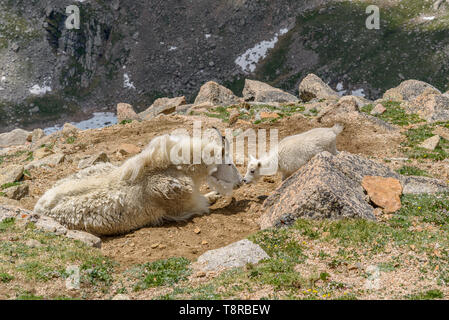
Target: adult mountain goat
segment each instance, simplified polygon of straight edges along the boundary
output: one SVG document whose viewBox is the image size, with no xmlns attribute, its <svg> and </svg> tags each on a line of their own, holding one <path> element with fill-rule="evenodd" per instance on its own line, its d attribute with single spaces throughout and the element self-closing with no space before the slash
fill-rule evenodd
<svg viewBox="0 0 449 320">
<path fill-rule="evenodd" d="M 343 130 L 343 125 L 337 124 L 331 128 L 316 128 L 303 133 L 287 137 L 280 141 L 278 148 L 268 154 L 267 156 L 257 159 L 250 155 L 250 159 L 246 174 L 243 180 L 246 183 L 251 183 L 258 180 L 263 175 L 270 175 L 280 171 L 282 175 L 282 180 L 286 179 L 304 165 L 317 154 L 324 151 L 327 151 L 333 154 L 337 154 L 336 143 L 336 138 Z M 270 166 L 275 168 L 274 172 L 263 173 L 262 170 Z"/>
<path fill-rule="evenodd" d="M 231 184 L 231 190 L 241 183 L 241 177 L 233 164 L 216 163 L 214 159 L 220 159 L 220 155 L 225 152 L 225 147 L 210 140 L 178 135 L 163 135 L 153 139 L 142 153 L 131 158 L 119 167 L 109 164 L 99 164 L 81 171 L 56 183 L 54 187 L 45 193 L 35 206 L 34 211 L 39 214 L 49 216 L 71 229 L 83 230 L 98 235 L 113 235 L 126 233 L 144 226 L 159 225 L 165 220 L 179 221 L 188 219 L 192 216 L 208 213 L 211 197 L 216 196 L 216 192 L 204 195 L 199 192 L 201 184 L 212 177 L 220 184 L 219 176 L 225 176 L 227 185 Z M 193 161 L 198 155 L 200 151 L 200 161 Z"/>
</svg>

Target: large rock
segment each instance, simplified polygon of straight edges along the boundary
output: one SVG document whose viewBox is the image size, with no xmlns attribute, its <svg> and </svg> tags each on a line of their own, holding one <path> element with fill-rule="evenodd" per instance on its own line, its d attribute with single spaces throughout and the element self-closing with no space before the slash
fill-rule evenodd
<svg viewBox="0 0 449 320">
<path fill-rule="evenodd" d="M 246 79 L 245 84 L 243 91 L 243 97 L 245 101 L 253 101 L 266 103 L 275 102 L 282 103 L 293 102 L 297 102 L 298 98 L 291 94 L 283 91 L 281 89 L 275 88 L 265 83 L 253 80 Z"/>
<path fill-rule="evenodd" d="M 449 191 L 447 184 L 439 180 L 419 177 L 403 177 L 382 164 L 369 160 L 363 157 L 345 152 L 341 152 L 336 156 L 324 152 L 317 155 L 288 179 L 264 202 L 263 207 L 264 212 L 260 220 L 261 228 L 277 227 L 292 224 L 297 218 L 329 218 L 333 219 L 348 218 L 359 218 L 375 220 L 374 209 L 369 203 L 362 186 L 363 179 L 367 176 L 372 176 L 398 179 L 403 187 L 403 193 L 424 193 Z"/>
<path fill-rule="evenodd" d="M 30 141 L 31 141 L 31 132 L 26 131 L 22 129 L 16 129 L 9 132 L 0 134 L 0 147 L 4 147 L 13 146 L 23 145 Z"/>
<path fill-rule="evenodd" d="M 408 113 L 417 113 L 420 117 L 425 119 L 430 122 L 443 121 L 449 121 L 449 96 L 436 93 L 429 93 L 429 90 L 428 90 L 411 101 L 402 104 Z"/>
<path fill-rule="evenodd" d="M 260 260 L 269 258 L 265 251 L 259 246 L 250 241 L 245 239 L 231 244 L 225 247 L 208 251 L 199 257 L 194 267 L 202 271 L 215 271 L 238 267 L 242 267 L 249 263 L 254 264 L 258 263 Z"/>
<path fill-rule="evenodd" d="M 128 120 L 140 120 L 140 118 L 134 110 L 132 106 L 130 104 L 124 103 L 118 103 L 117 106 L 117 120 L 119 124 L 123 121 Z"/>
<path fill-rule="evenodd" d="M 143 120 L 148 120 L 161 114 L 165 114 L 167 115 L 175 112 L 177 109 L 179 107 L 186 104 L 186 100 L 184 96 L 173 98 L 160 98 L 155 101 L 148 109 L 140 113 L 139 115 Z"/>
<path fill-rule="evenodd" d="M 392 213 L 398 211 L 401 207 L 401 201 L 400 197 L 402 194 L 402 187 L 400 181 L 396 179 L 392 178 L 377 177 L 369 176 L 365 176 L 362 181 L 362 186 L 367 193 L 371 201 L 377 206 L 383 208 L 385 213 Z"/>
<path fill-rule="evenodd" d="M 23 176 L 24 166 L 20 165 L 11 165 L 4 168 L 0 169 L 0 186 L 5 185 L 3 184 L 13 183 L 19 181 Z"/>
<path fill-rule="evenodd" d="M 425 92 L 429 93 L 438 94 L 442 93 L 437 89 L 431 85 L 422 81 L 416 80 L 405 80 L 398 86 L 394 88 L 387 90 L 383 96 L 383 100 L 404 101 L 411 101 L 417 97 Z"/>
<path fill-rule="evenodd" d="M 201 87 L 199 92 L 196 98 L 194 103 L 195 105 L 200 104 L 206 102 L 210 103 L 214 105 L 224 106 L 236 104 L 242 102 L 242 99 L 234 95 L 232 91 L 223 86 L 222 86 L 215 82 L 209 81 Z"/>
<path fill-rule="evenodd" d="M 337 100 L 340 98 L 337 92 L 333 90 L 317 76 L 314 74 L 309 74 L 302 80 L 299 86 L 299 94 L 301 99 L 306 102 L 314 99 L 318 99 Z"/>
</svg>

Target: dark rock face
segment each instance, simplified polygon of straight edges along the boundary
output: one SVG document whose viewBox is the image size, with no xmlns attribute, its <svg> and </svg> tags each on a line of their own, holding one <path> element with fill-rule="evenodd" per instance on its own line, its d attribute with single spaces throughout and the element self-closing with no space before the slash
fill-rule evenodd
<svg viewBox="0 0 449 320">
<path fill-rule="evenodd" d="M 282 184 L 264 203 L 263 208 L 264 212 L 260 220 L 261 228 L 278 227 L 292 224 L 297 218 L 310 218 L 315 219 L 328 218 L 332 219 L 353 218 L 359 218 L 375 220 L 374 209 L 364 191 L 362 184 L 363 178 L 367 176 L 390 178 L 400 180 L 404 193 L 427 193 L 449 191 L 449 187 L 443 182 L 438 180 L 418 177 L 404 177 L 396 173 L 385 166 L 360 156 L 341 151 L 336 157 L 325 151 L 317 155 Z"/>
<path fill-rule="evenodd" d="M 234 61 L 250 48 L 263 41 L 269 40 L 283 28 L 290 28 L 294 25 L 297 14 L 308 8 L 312 8 L 331 0 L 311 0 L 294 2 L 287 0 L 272 2 L 201 0 L 197 1 L 173 0 L 101 1 L 75 2 L 68 0 L 45 0 L 33 2 L 19 1 L 0 2 L 0 11 L 23 17 L 20 22 L 24 27 L 11 36 L 11 44 L 3 48 L 0 42 L 0 76 L 5 75 L 6 81 L 1 83 L 0 112 L 0 132 L 7 131 L 15 127 L 33 128 L 33 122 L 55 121 L 62 114 L 68 121 L 72 115 L 88 108 L 99 110 L 113 110 L 116 103 L 120 101 L 132 104 L 138 113 L 143 111 L 158 98 L 185 95 L 188 101 L 192 102 L 201 85 L 210 80 L 233 87 L 233 82 L 244 78 L 247 73 Z M 69 30 L 65 27 L 67 6 L 76 4 L 80 10 L 80 30 Z M 52 89 L 43 93 L 33 94 L 28 90 L 36 85 Z M 26 60 L 27 64 L 18 68 L 13 61 Z M 29 110 L 38 110 L 31 120 Z M 9 22 L 7 28 L 14 30 L 16 26 Z M 0 23 L 4 22 L 0 15 Z"/>
</svg>

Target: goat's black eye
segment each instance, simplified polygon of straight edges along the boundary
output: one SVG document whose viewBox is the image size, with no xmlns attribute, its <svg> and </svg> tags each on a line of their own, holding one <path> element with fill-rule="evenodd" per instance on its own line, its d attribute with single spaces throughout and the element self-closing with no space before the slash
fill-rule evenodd
<svg viewBox="0 0 449 320">
<path fill-rule="evenodd" d="M 252 170 L 251 173 L 254 174 L 255 172 L 255 170 Z"/>
<path fill-rule="evenodd" d="M 228 166 L 231 166 L 231 164 L 228 164 Z"/>
</svg>

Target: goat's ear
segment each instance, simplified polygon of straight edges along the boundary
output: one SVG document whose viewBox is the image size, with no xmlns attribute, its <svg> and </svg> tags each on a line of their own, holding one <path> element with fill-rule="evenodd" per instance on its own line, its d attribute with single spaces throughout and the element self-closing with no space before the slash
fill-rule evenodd
<svg viewBox="0 0 449 320">
<path fill-rule="evenodd" d="M 249 154 L 250 161 L 255 161 L 256 159 L 254 156 L 250 155 Z"/>
<path fill-rule="evenodd" d="M 257 164 L 257 165 L 260 169 L 261 166 L 261 164 L 260 160 Z"/>
</svg>

